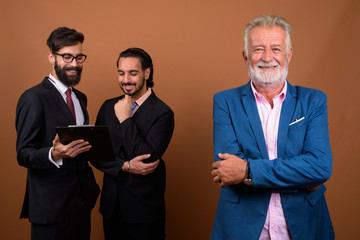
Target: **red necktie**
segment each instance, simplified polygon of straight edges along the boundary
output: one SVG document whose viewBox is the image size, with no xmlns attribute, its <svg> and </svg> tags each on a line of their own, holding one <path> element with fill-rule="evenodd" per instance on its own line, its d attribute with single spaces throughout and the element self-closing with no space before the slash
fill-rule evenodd
<svg viewBox="0 0 360 240">
<path fill-rule="evenodd" d="M 69 89 L 65 92 L 66 94 L 66 101 L 67 105 L 69 108 L 76 123 L 76 118 L 74 106 L 71 96 L 71 88 L 67 88 Z"/>
</svg>

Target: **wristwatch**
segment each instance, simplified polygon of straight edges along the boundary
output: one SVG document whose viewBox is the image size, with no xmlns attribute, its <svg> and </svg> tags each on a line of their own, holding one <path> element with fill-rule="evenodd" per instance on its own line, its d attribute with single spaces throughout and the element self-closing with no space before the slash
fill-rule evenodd
<svg viewBox="0 0 360 240">
<path fill-rule="evenodd" d="M 244 184 L 248 186 L 252 186 L 253 185 L 253 181 L 250 168 L 250 164 L 251 163 L 247 162 L 246 169 L 246 176 L 245 174 Z"/>
</svg>

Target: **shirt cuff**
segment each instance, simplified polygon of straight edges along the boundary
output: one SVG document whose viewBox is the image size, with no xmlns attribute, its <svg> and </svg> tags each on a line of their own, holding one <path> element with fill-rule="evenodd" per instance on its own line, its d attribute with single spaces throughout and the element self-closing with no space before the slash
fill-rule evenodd
<svg viewBox="0 0 360 240">
<path fill-rule="evenodd" d="M 51 147 L 49 151 L 48 157 L 50 162 L 55 166 L 58 168 L 60 168 L 60 167 L 63 163 L 63 159 L 53 160 L 51 156 L 51 151 L 53 147 Z"/>
</svg>

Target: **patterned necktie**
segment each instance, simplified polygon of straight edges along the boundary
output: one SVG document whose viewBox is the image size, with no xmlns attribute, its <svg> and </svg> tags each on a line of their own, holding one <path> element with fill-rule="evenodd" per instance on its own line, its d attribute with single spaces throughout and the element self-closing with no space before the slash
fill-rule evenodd
<svg viewBox="0 0 360 240">
<path fill-rule="evenodd" d="M 137 103 L 135 102 L 131 102 L 131 118 L 133 116 L 133 112 L 135 108 L 137 105 Z"/>
<path fill-rule="evenodd" d="M 66 92 L 65 91 L 66 95 L 66 101 L 67 105 L 69 108 L 76 123 L 76 118 L 74 106 L 71 96 L 71 88 L 68 88 Z"/>
</svg>

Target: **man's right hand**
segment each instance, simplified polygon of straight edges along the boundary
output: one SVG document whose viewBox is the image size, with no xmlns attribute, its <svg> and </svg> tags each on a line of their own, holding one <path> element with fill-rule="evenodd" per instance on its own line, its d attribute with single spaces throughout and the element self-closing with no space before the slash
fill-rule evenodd
<svg viewBox="0 0 360 240">
<path fill-rule="evenodd" d="M 60 141 L 60 139 L 58 135 L 56 135 L 53 141 L 53 147 L 51 151 L 51 156 L 53 160 L 56 160 L 64 158 L 73 158 L 81 153 L 85 152 L 90 150 L 91 146 L 89 143 L 83 140 L 82 139 L 73 141 L 66 145 L 63 145 Z"/>
<path fill-rule="evenodd" d="M 140 155 L 134 158 L 129 161 L 125 162 L 123 166 L 123 170 L 132 174 L 142 175 L 146 175 L 151 173 L 154 172 L 158 165 L 160 161 L 159 159 L 154 162 L 150 163 L 145 163 L 142 161 L 150 157 L 150 154 L 146 154 L 144 155 Z"/>
</svg>

